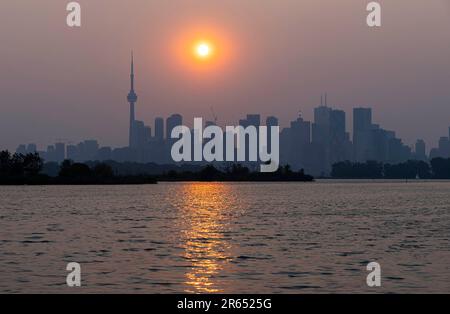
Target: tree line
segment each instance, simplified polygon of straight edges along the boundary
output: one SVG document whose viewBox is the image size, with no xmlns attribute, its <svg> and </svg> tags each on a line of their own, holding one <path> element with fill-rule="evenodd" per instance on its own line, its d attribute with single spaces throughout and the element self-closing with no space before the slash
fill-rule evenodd
<svg viewBox="0 0 450 314">
<path fill-rule="evenodd" d="M 162 181 L 210 181 L 249 182 L 310 182 L 314 180 L 312 176 L 305 174 L 303 169 L 299 171 L 293 171 L 289 165 L 286 165 L 278 168 L 277 172 L 268 172 L 252 171 L 247 167 L 240 164 L 232 164 L 232 165 L 223 169 L 219 169 L 211 165 L 206 166 L 200 170 L 195 172 L 189 171 L 178 171 L 172 170 L 156 178 Z"/>
<path fill-rule="evenodd" d="M 44 160 L 36 153 L 23 155 L 18 153 L 12 154 L 4 150 L 0 155 L 0 184 L 7 185 L 15 185 L 64 184 L 142 184 L 155 183 L 159 181 L 314 181 L 313 177 L 305 174 L 303 170 L 293 171 L 289 165 L 283 166 L 273 173 L 264 173 L 252 170 L 240 164 L 233 164 L 226 167 L 218 168 L 211 165 L 202 166 L 169 168 L 161 173 L 152 175 L 147 172 L 145 165 L 111 162 L 92 162 L 82 163 L 65 160 L 60 164 L 55 163 L 44 164 Z M 49 164 L 55 169 L 54 175 L 50 175 L 42 169 Z"/>
<path fill-rule="evenodd" d="M 59 165 L 58 175 L 55 177 L 40 173 L 44 166 L 44 160 L 36 153 L 22 154 L 18 153 L 12 154 L 7 151 L 0 151 L 0 185 L 65 185 L 63 184 L 76 185 L 119 184 L 148 184 L 157 183 L 154 177 L 146 175 L 134 175 L 124 176 L 115 174 L 111 166 L 105 163 L 97 163 L 91 167 L 85 164 L 66 160 Z"/>
<path fill-rule="evenodd" d="M 450 158 L 434 158 L 428 163 L 424 161 L 411 160 L 401 163 L 395 164 L 383 163 L 375 161 L 368 161 L 363 163 L 346 161 L 336 163 L 332 165 L 332 170 L 331 175 L 333 178 L 350 179 L 414 179 L 418 178 L 423 179 L 450 179 Z"/>
</svg>

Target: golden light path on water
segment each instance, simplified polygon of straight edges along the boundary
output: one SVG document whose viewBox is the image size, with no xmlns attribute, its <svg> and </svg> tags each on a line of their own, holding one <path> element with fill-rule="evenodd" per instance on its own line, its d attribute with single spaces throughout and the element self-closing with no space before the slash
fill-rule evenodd
<svg viewBox="0 0 450 314">
<path fill-rule="evenodd" d="M 223 286 L 219 284 L 217 279 L 221 272 L 232 259 L 230 253 L 231 247 L 224 237 L 224 235 L 230 222 L 231 212 L 233 208 L 232 194 L 231 187 L 228 185 L 217 183 L 212 184 L 208 183 L 203 184 L 196 183 L 194 184 L 185 184 L 183 194 L 183 207 L 181 215 L 182 235 L 183 246 L 185 250 L 184 254 L 184 258 L 191 262 L 192 266 L 185 274 L 185 283 L 187 287 L 184 292 L 193 293 L 217 293 L 224 292 Z"/>
</svg>

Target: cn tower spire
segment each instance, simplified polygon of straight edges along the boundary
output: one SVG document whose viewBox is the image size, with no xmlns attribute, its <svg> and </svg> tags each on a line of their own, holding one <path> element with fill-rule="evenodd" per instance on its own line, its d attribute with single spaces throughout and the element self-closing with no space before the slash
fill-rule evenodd
<svg viewBox="0 0 450 314">
<path fill-rule="evenodd" d="M 127 100 L 130 106 L 130 114 L 129 135 L 129 147 L 133 147 L 136 146 L 135 135 L 134 136 L 135 112 L 135 102 L 136 104 L 138 98 L 137 95 L 134 90 L 134 57 L 133 52 L 132 50 L 131 57 L 131 63 L 130 84 L 130 91 L 127 97 Z"/>
<path fill-rule="evenodd" d="M 134 54 L 132 50 L 131 55 L 131 72 L 130 76 L 131 80 L 131 90 L 134 91 Z"/>
</svg>

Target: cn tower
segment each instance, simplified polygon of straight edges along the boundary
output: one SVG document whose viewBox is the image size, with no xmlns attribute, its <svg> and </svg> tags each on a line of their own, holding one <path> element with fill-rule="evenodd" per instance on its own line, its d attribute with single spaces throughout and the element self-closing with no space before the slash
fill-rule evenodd
<svg viewBox="0 0 450 314">
<path fill-rule="evenodd" d="M 134 132 L 135 116 L 135 102 L 136 104 L 138 98 L 137 95 L 134 90 L 134 58 L 133 53 L 132 51 L 131 58 L 131 71 L 130 78 L 131 84 L 130 91 L 127 97 L 130 107 L 130 115 L 129 136 L 129 147 L 133 147 L 136 145 L 135 140 Z"/>
</svg>

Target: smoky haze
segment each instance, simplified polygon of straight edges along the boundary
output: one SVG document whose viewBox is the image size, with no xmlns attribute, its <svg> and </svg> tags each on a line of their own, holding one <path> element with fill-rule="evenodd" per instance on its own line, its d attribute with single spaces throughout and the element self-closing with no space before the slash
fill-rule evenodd
<svg viewBox="0 0 450 314">
<path fill-rule="evenodd" d="M 348 118 L 347 127 L 351 132 L 351 109 L 356 106 L 369 106 L 373 108 L 375 122 L 394 131 L 410 145 L 418 138 L 426 139 L 428 147 L 435 146 L 439 137 L 448 134 L 450 119 L 450 4 L 443 0 L 409 0 L 381 1 L 383 12 L 381 29 L 369 29 L 365 23 L 367 1 L 363 0 L 245 0 L 210 1 L 202 0 L 79 0 L 82 7 L 82 28 L 67 28 L 65 7 L 68 1 L 55 0 L 21 1 L 0 1 L 0 147 L 14 150 L 19 143 L 36 143 L 41 146 L 60 140 L 75 142 L 87 138 L 97 138 L 102 145 L 126 146 L 128 138 L 129 108 L 126 98 L 129 88 L 129 61 L 131 48 L 135 53 L 137 105 L 137 118 L 153 126 L 154 117 L 180 113 L 188 124 L 196 117 L 211 118 L 210 107 L 214 107 L 221 124 L 234 124 L 247 113 L 278 116 L 283 126 L 296 117 L 300 109 L 306 119 L 312 119 L 312 109 L 320 103 L 320 93 L 329 92 L 329 105 L 346 110 Z M 191 30 L 202 28 L 217 35 L 216 40 L 232 52 L 223 62 L 222 66 L 203 71 L 195 71 L 182 65 L 172 50 L 178 39 Z"/>
</svg>

